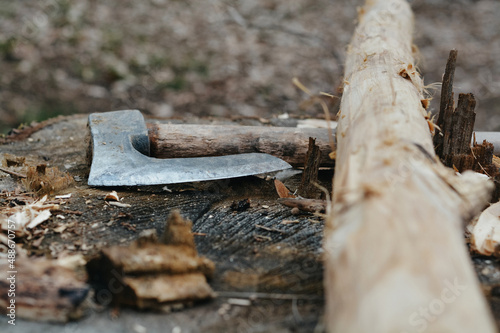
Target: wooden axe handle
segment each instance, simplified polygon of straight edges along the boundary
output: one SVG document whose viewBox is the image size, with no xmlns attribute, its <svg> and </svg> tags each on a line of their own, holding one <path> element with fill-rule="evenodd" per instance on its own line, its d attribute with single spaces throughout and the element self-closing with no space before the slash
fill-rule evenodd
<svg viewBox="0 0 500 333">
<path fill-rule="evenodd" d="M 158 158 L 172 158 L 214 156 L 247 153 L 266 153 L 280 158 L 294 166 L 303 166 L 308 148 L 309 137 L 315 138 L 321 152 L 321 166 L 334 166 L 334 161 L 329 158 L 329 154 L 332 150 L 329 140 L 327 129 L 319 128 L 274 127 L 254 126 L 214 125 L 174 124 L 147 124 L 151 146 L 151 156 Z"/>
</svg>

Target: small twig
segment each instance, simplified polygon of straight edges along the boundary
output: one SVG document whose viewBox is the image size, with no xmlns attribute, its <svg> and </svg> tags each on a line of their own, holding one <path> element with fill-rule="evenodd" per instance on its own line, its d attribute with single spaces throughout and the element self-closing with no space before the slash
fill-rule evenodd
<svg viewBox="0 0 500 333">
<path fill-rule="evenodd" d="M 122 203 L 123 202 L 110 201 L 106 201 L 107 204 L 110 205 L 123 208 L 127 208 L 132 207 L 130 204 Z"/>
<path fill-rule="evenodd" d="M 0 167 L 0 171 L 1 171 L 15 177 L 20 178 L 26 178 L 27 176 L 23 174 L 18 173 L 13 171 L 11 171 L 7 169 Z"/>
<path fill-rule="evenodd" d="M 289 294 L 267 293 L 240 292 L 222 291 L 216 291 L 217 297 L 230 298 L 245 298 L 253 300 L 260 299 L 265 299 L 288 300 L 299 300 L 324 301 L 324 296 L 301 294 Z"/>
<path fill-rule="evenodd" d="M 282 198 L 278 199 L 279 203 L 289 207 L 297 208 L 303 211 L 315 213 L 318 212 L 325 212 L 327 203 L 325 200 L 311 199 L 297 199 Z"/>
<path fill-rule="evenodd" d="M 60 210 L 55 210 L 54 213 L 60 213 L 71 214 L 80 216 L 83 215 L 83 212 L 76 210 L 68 210 L 58 209 Z"/>
<path fill-rule="evenodd" d="M 270 228 L 262 225 L 257 225 L 259 224 L 255 225 L 255 227 L 261 229 L 271 232 L 285 233 L 287 232 L 274 228 Z"/>
<path fill-rule="evenodd" d="M 289 224 L 293 224 L 300 223 L 300 221 L 298 220 L 284 220 L 280 223 L 285 225 Z"/>
<path fill-rule="evenodd" d="M 324 112 L 326 121 L 327 123 L 327 127 L 329 138 L 332 153 L 336 151 L 334 138 L 333 131 L 331 127 L 331 118 L 330 113 L 328 107 L 324 101 L 316 96 L 313 95 L 310 90 L 301 83 L 297 77 L 292 78 L 292 83 L 321 105 L 322 108 Z"/>
<path fill-rule="evenodd" d="M 233 298 L 229 298 L 227 301 L 227 303 L 231 305 L 242 306 L 250 306 L 251 304 L 251 300 L 249 299 Z"/>
<path fill-rule="evenodd" d="M 259 235 L 254 235 L 254 239 L 257 241 L 272 241 L 272 238 L 267 236 Z"/>
</svg>

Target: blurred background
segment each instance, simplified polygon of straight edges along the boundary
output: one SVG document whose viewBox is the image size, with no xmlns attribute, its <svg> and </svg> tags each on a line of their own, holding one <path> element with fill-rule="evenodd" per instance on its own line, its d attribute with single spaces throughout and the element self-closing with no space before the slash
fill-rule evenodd
<svg viewBox="0 0 500 333">
<path fill-rule="evenodd" d="M 313 93 L 326 92 L 338 95 L 337 88 L 341 82 L 346 48 L 356 23 L 357 9 L 364 1 L 330 0 L 205 0 L 201 1 L 157 0 L 132 1 L 128 0 L 26 0 L 20 1 L 0 0 L 0 133 L 7 133 L 11 128 L 63 114 L 84 113 L 133 108 L 158 117 L 214 116 L 219 117 L 237 116 L 270 118 L 286 113 L 292 116 L 321 117 L 323 112 L 319 108 L 304 102 L 308 96 L 292 84 L 292 77 L 298 77 Z M 476 129 L 500 131 L 500 2 L 484 0 L 410 0 L 416 16 L 415 44 L 419 47 L 421 55 L 418 64 L 427 85 L 441 80 L 449 50 L 455 48 L 459 50 L 458 66 L 455 78 L 455 92 L 473 92 L 478 100 Z M 329 100 L 332 114 L 338 111 L 337 100 Z M 440 93 L 438 88 L 431 109 L 436 111 Z"/>
</svg>

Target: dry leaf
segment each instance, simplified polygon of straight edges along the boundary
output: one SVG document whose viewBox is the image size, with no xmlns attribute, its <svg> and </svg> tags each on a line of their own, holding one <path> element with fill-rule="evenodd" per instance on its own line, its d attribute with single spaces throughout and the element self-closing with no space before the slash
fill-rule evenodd
<svg viewBox="0 0 500 333">
<path fill-rule="evenodd" d="M 484 255 L 491 255 L 495 253 L 495 250 L 500 243 L 500 202 L 499 202 L 492 205 L 483 212 L 479 217 L 476 223 L 472 227 L 470 241 L 472 249 Z"/>
<path fill-rule="evenodd" d="M 280 198 L 295 198 L 296 196 L 292 194 L 289 190 L 280 180 L 276 179 L 275 178 L 274 182 L 276 190 Z"/>
</svg>

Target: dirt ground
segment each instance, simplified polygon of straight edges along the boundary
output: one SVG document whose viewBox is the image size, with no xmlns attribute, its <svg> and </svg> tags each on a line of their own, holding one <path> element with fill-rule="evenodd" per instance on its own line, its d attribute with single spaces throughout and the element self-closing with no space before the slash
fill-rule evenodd
<svg viewBox="0 0 500 333">
<path fill-rule="evenodd" d="M 82 113 L 132 108 L 160 117 L 216 116 L 225 117 L 234 115 L 271 118 L 284 113 L 307 117 L 323 116 L 318 108 L 302 103 L 307 96 L 292 84 L 292 77 L 298 77 L 314 94 L 321 91 L 338 94 L 336 88 L 341 81 L 346 48 L 355 25 L 356 11 L 363 1 L 260 0 L 248 1 L 226 0 L 188 1 L 149 0 L 145 1 L 115 0 L 83 0 L 75 2 L 67 0 L 17 1 L 0 0 L 0 133 L 34 120 L 38 121 L 60 114 Z M 500 22 L 500 3 L 496 1 L 478 1 L 416 0 L 411 2 L 416 18 L 415 43 L 421 51 L 419 66 L 427 84 L 440 82 L 449 49 L 459 49 L 458 69 L 456 75 L 456 92 L 473 92 L 478 100 L 476 128 L 484 130 L 500 130 Z M 335 115 L 338 104 L 335 99 L 331 104 L 331 112 Z M 437 110 L 436 102 L 430 108 Z"/>
</svg>

